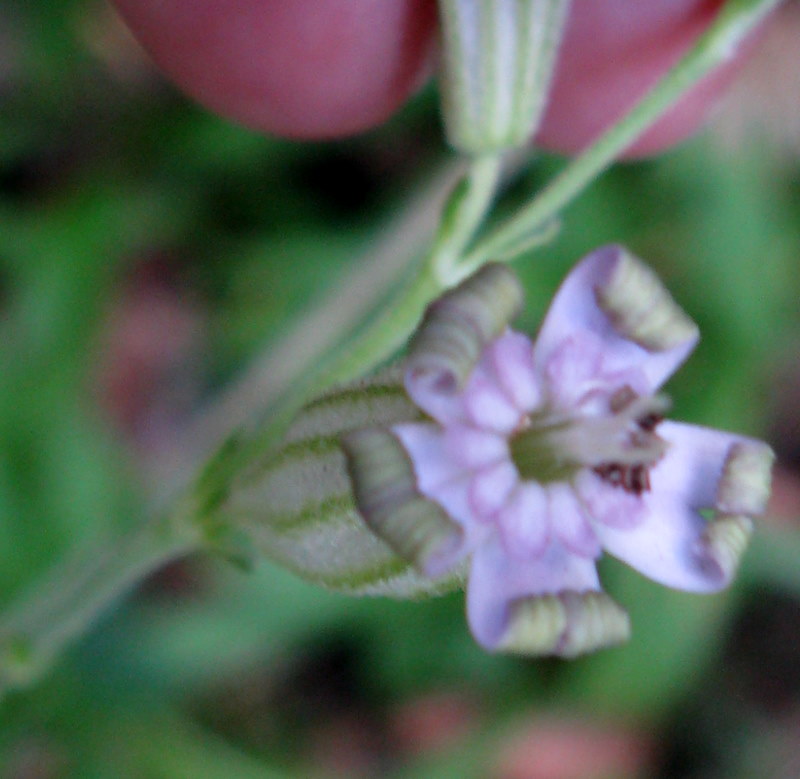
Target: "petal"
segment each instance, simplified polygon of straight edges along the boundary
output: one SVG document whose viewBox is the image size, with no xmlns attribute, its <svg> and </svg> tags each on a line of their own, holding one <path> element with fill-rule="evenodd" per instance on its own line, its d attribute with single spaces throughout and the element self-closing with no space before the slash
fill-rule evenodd
<svg viewBox="0 0 800 779">
<path fill-rule="evenodd" d="M 547 494 L 550 523 L 555 533 L 567 549 L 578 555 L 593 559 L 599 556 L 601 549 L 599 542 L 579 501 L 572 488 L 567 483 L 553 485 L 547 488 Z"/>
<path fill-rule="evenodd" d="M 495 340 L 487 350 L 486 359 L 490 363 L 500 385 L 519 411 L 524 413 L 531 411 L 541 402 L 541 396 L 533 361 L 533 344 L 526 335 L 509 330 L 499 338 Z"/>
<path fill-rule="evenodd" d="M 519 474 L 510 461 L 503 461 L 481 471 L 474 475 L 470 489 L 470 498 L 475 514 L 485 521 L 490 521 L 495 513 L 505 504 L 510 494 L 519 481 Z"/>
<path fill-rule="evenodd" d="M 352 481 L 353 493 L 359 512 L 370 529 L 401 557 L 412 562 L 425 575 L 435 578 L 445 573 L 464 556 L 466 534 L 439 505 L 419 492 L 413 466 L 399 439 L 390 431 L 379 428 L 367 428 L 347 432 L 342 438 L 342 446 L 347 462 L 347 469 Z"/>
<path fill-rule="evenodd" d="M 464 464 L 451 456 L 446 433 L 436 425 L 428 423 L 406 423 L 393 426 L 392 431 L 398 438 L 411 459 L 417 479 L 419 491 L 430 496 L 441 484 L 468 477 L 468 472 Z"/>
<path fill-rule="evenodd" d="M 467 593 L 467 611 L 470 628 L 478 643 L 488 649 L 498 648 L 508 629 L 512 602 L 525 597 L 572 591 L 600 590 L 594 561 L 571 554 L 559 544 L 550 544 L 544 554 L 538 558 L 521 560 L 508 554 L 500 539 L 495 536 L 476 549 L 473 558 Z"/>
<path fill-rule="evenodd" d="M 497 515 L 496 521 L 505 550 L 510 556 L 525 560 L 536 558 L 544 552 L 550 537 L 550 526 L 546 493 L 540 485 L 530 482 L 518 485 Z"/>
<path fill-rule="evenodd" d="M 552 351 L 544 365 L 544 374 L 550 398 L 557 407 L 569 409 L 577 406 L 581 398 L 600 386 L 605 389 L 605 383 L 601 382 L 602 352 L 602 342 L 590 333 L 580 332 L 565 338 Z"/>
<path fill-rule="evenodd" d="M 490 375 L 479 366 L 473 373 L 468 382 L 462 397 L 463 406 L 470 421 L 476 426 L 480 428 L 506 434 L 514 430 L 521 420 L 522 414 L 499 385 L 496 379 Z"/>
<path fill-rule="evenodd" d="M 417 405 L 443 424 L 466 421 L 462 400 L 470 376 L 475 374 L 488 346 L 498 337 L 502 335 L 522 304 L 523 292 L 519 280 L 510 269 L 499 263 L 488 263 L 471 276 L 430 304 L 410 345 L 405 380 L 406 389 Z"/>
<path fill-rule="evenodd" d="M 436 421 L 445 426 L 452 424 L 464 424 L 469 422 L 462 400 L 463 393 L 448 386 L 441 386 L 424 373 L 408 370 L 405 375 L 404 384 L 408 394 L 416 405 Z"/>
<path fill-rule="evenodd" d="M 615 486 L 605 481 L 601 477 L 589 470 L 583 470 L 575 480 L 575 490 L 588 514 L 595 523 L 600 523 L 616 529 L 631 529 L 643 521 L 647 508 L 641 496 L 628 492 L 620 486 Z"/>
<path fill-rule="evenodd" d="M 461 528 L 464 535 L 462 545 L 453 552 L 452 559 L 442 560 L 442 571 L 454 565 L 484 539 L 489 531 L 475 510 L 471 497 L 472 473 L 452 456 L 452 447 L 447 434 L 436 425 L 423 423 L 410 423 L 393 426 L 392 430 L 411 459 L 419 493 L 436 502 Z"/>
<path fill-rule="evenodd" d="M 758 443 L 752 439 L 713 429 L 664 420 L 657 428 L 657 432 L 669 445 L 665 456 L 650 472 L 651 489 L 655 492 L 668 493 L 683 501 L 691 508 L 710 508 L 715 506 L 718 486 L 724 463 L 731 447 L 742 442 Z"/>
<path fill-rule="evenodd" d="M 704 534 L 709 525 L 702 517 L 679 500 L 670 497 L 655 497 L 652 493 L 646 495 L 647 512 L 643 521 L 632 529 L 613 528 L 606 525 L 596 525 L 596 531 L 604 548 L 610 553 L 651 579 L 667 586 L 682 590 L 698 592 L 713 592 L 727 586 L 730 572 L 724 571 L 710 559 L 704 543 Z"/>
<path fill-rule="evenodd" d="M 649 391 L 654 391 L 668 378 L 690 353 L 697 341 L 696 330 L 688 329 L 686 337 L 674 346 L 659 351 L 646 348 L 621 334 L 598 303 L 597 290 L 607 286 L 622 262 L 630 262 L 631 258 L 618 246 L 607 246 L 593 252 L 576 265 L 559 289 L 543 324 L 534 348 L 534 363 L 541 376 L 558 348 L 570 337 L 579 337 L 578 333 L 588 333 L 601 340 L 603 356 L 603 373 L 608 374 L 640 369 L 646 378 Z"/>
<path fill-rule="evenodd" d="M 503 460 L 508 460 L 510 456 L 507 441 L 501 436 L 492 432 L 465 426 L 451 426 L 444 431 L 444 438 L 445 448 L 443 456 L 447 459 L 469 470 L 473 470 L 489 466 Z"/>
</svg>

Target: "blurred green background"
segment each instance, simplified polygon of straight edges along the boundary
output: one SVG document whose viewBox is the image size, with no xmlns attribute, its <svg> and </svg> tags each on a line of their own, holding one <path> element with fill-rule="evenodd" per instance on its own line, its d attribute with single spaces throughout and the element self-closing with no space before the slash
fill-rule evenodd
<svg viewBox="0 0 800 779">
<path fill-rule="evenodd" d="M 521 326 L 534 333 L 552 293 L 574 260 L 602 242 L 621 241 L 654 264 L 704 333 L 699 349 L 670 385 L 675 417 L 768 438 L 779 454 L 775 499 L 731 592 L 710 598 L 665 591 L 609 560 L 601 572 L 608 589 L 631 612 L 635 634 L 629 645 L 577 661 L 530 661 L 485 655 L 470 639 L 460 594 L 417 603 L 348 598 L 319 590 L 264 562 L 249 573 L 206 558 L 180 561 L 153 576 L 64 656 L 41 682 L 4 700 L 0 714 L 0 777 L 417 777 L 791 777 L 800 775 L 800 461 L 800 157 L 763 137 L 730 148 L 710 132 L 657 159 L 617 166 L 568 210 L 559 240 L 520 263 L 530 302 Z M 161 458 L 179 444 L 192 418 L 259 352 L 282 333 L 348 269 L 426 173 L 445 158 L 432 90 L 424 92 L 385 128 L 340 143 L 302 144 L 267 138 L 231 125 L 190 104 L 159 78 L 103 4 L 82 0 L 41 1 L 0 6 L 0 393 L 0 603 L 6 604 L 71 548 L 95 542 L 136 524 L 159 484 Z M 513 201 L 548 179 L 561 161 L 543 157 L 507 196 Z"/>
</svg>

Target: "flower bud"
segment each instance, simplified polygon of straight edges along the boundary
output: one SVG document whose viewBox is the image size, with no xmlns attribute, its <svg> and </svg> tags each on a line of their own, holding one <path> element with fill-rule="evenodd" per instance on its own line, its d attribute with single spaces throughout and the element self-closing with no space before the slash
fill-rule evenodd
<svg viewBox="0 0 800 779">
<path fill-rule="evenodd" d="M 439 0 L 444 53 L 441 81 L 442 103 L 447 135 L 451 144 L 465 153 L 477 155 L 525 145 L 537 128 L 547 99 L 556 55 L 564 29 L 569 0 Z"/>
</svg>

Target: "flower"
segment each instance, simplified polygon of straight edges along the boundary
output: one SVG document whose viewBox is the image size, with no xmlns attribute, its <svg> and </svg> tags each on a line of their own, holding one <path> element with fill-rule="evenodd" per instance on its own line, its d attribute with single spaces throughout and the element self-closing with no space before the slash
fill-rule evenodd
<svg viewBox="0 0 800 779">
<path fill-rule="evenodd" d="M 411 348 L 405 376 L 405 390 L 428 419 L 349 434 L 344 441 L 358 506 L 369 526 L 428 576 L 439 577 L 470 558 L 467 598 L 468 623 L 477 641 L 489 650 L 572 656 L 626 639 L 629 632 L 628 616 L 600 587 L 595 564 L 603 549 L 659 583 L 687 591 L 712 592 L 728 585 L 751 532 L 751 517 L 763 511 L 768 496 L 772 453 L 764 443 L 732 434 L 662 419 L 668 402 L 657 390 L 691 352 L 698 339 L 697 326 L 681 311 L 652 271 L 617 245 L 595 250 L 572 270 L 553 302 L 535 343 L 507 326 L 523 298 L 515 277 L 502 265 L 490 265 L 430 307 Z"/>
</svg>

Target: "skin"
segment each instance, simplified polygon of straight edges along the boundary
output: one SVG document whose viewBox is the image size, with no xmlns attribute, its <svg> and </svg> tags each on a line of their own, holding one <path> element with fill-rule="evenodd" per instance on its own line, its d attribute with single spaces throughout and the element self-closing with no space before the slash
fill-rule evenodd
<svg viewBox="0 0 800 779">
<path fill-rule="evenodd" d="M 133 31 L 164 73 L 189 94 L 215 112 L 256 129 L 293 138 L 316 139 L 349 136 L 384 122 L 432 74 L 436 47 L 436 3 L 430 0 L 208 0 L 113 0 Z M 537 139 L 543 147 L 570 153 L 581 149 L 637 99 L 683 52 L 712 19 L 722 0 L 574 0 L 548 110 Z M 697 86 L 629 151 L 636 154 L 652 153 L 685 137 L 701 122 L 710 103 L 731 76 L 733 66 L 727 66 Z"/>
</svg>

